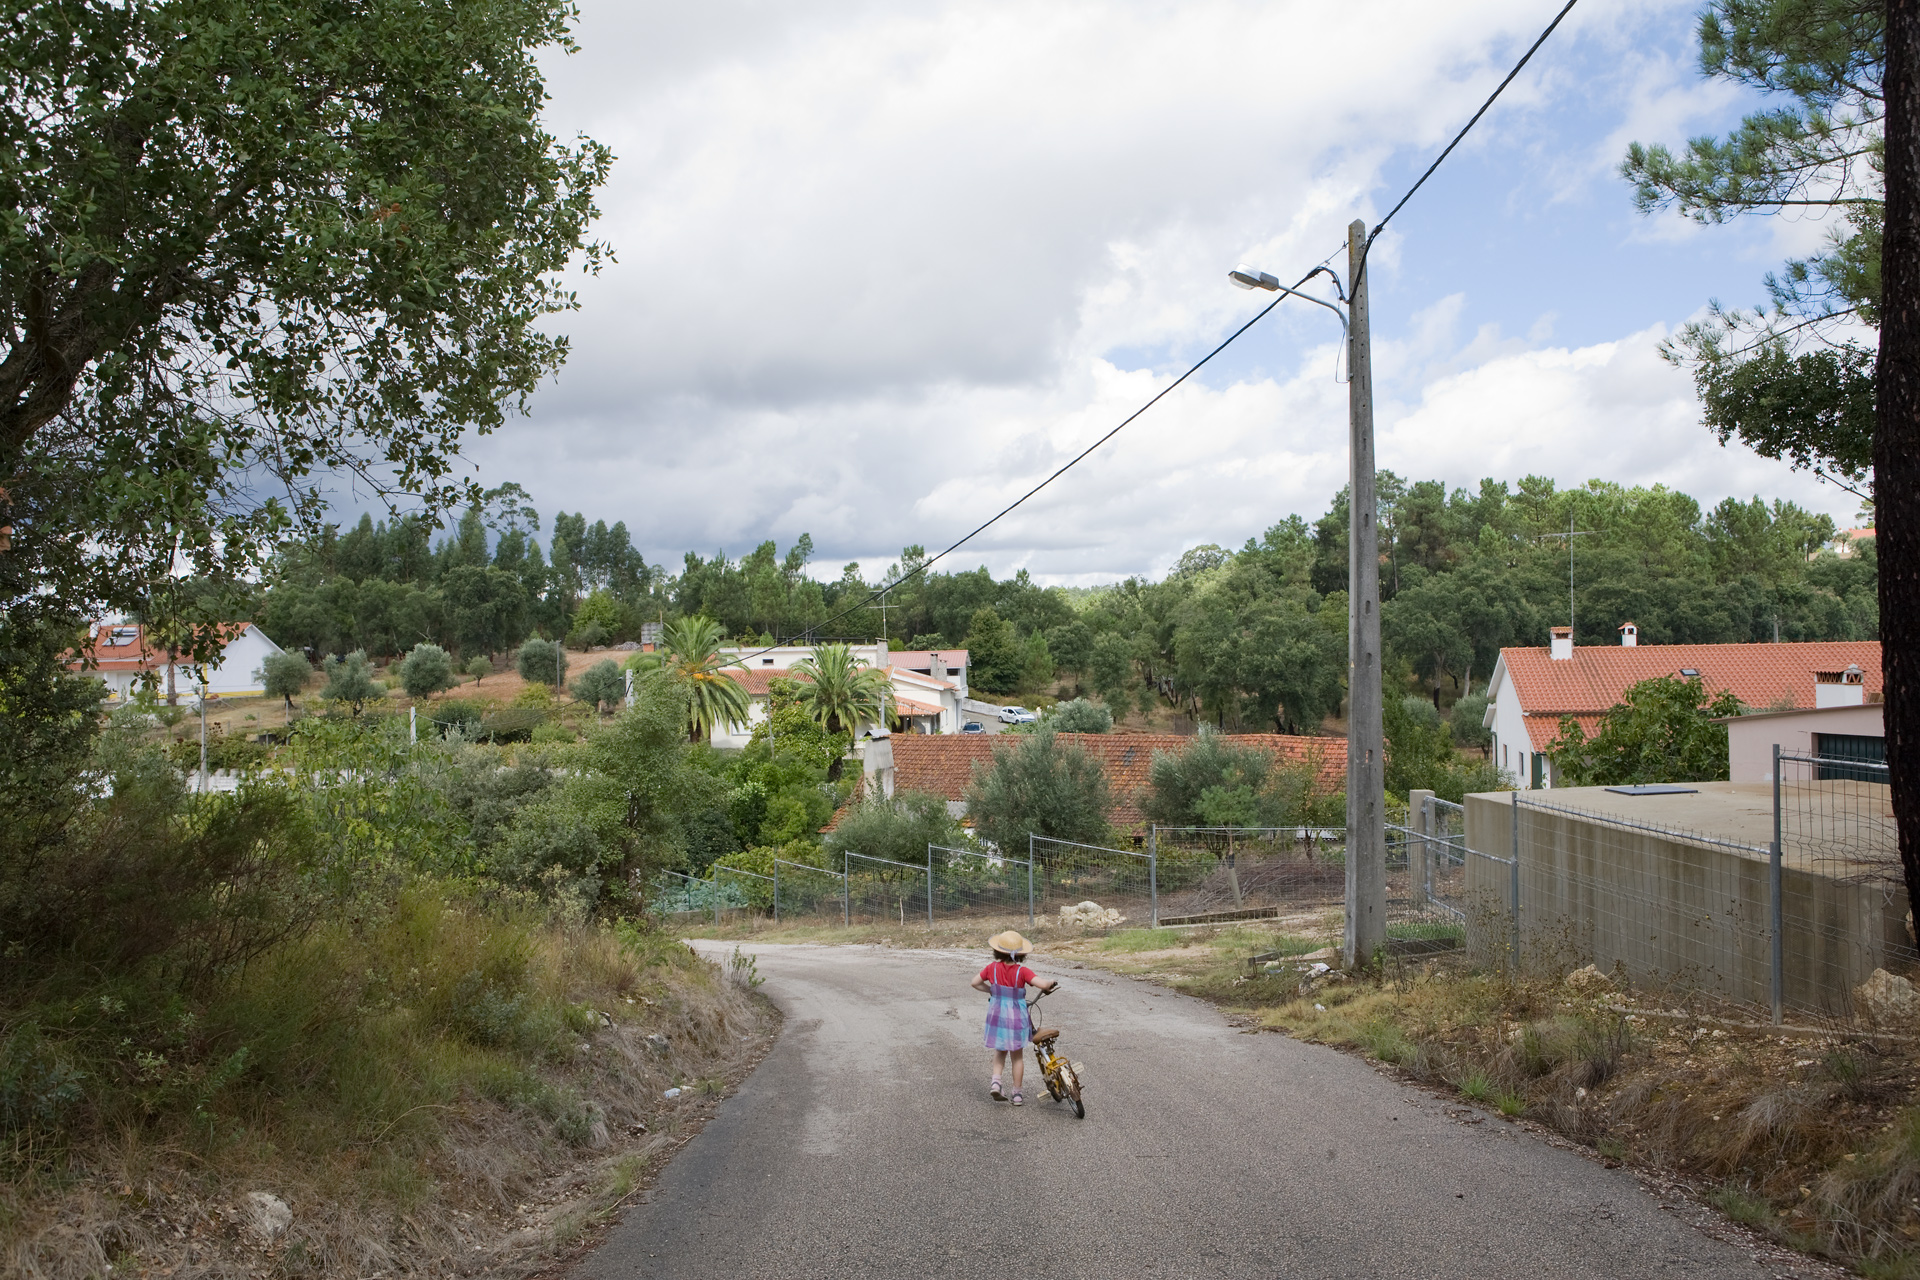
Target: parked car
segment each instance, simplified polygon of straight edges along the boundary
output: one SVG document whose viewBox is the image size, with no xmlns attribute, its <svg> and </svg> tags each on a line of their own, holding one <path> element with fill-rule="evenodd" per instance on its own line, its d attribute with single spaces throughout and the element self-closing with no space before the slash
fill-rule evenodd
<svg viewBox="0 0 1920 1280">
<path fill-rule="evenodd" d="M 1018 724 L 1033 723 L 1037 721 L 1039 716 L 1035 713 L 1019 706 L 1006 706 L 1001 709 L 998 717 L 1001 722 L 1008 724 Z"/>
<path fill-rule="evenodd" d="M 961 732 L 964 734 L 977 734 L 986 733 L 982 723 L 977 721 L 968 721 L 963 726 Z"/>
</svg>

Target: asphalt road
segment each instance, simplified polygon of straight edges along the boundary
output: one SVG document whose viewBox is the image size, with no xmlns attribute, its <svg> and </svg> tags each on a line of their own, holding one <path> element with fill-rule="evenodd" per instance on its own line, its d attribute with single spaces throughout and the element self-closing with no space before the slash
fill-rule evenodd
<svg viewBox="0 0 1920 1280">
<path fill-rule="evenodd" d="M 1384 1077 L 1357 1059 L 1275 1034 L 1243 1034 L 1207 1005 L 1125 977 L 1035 963 L 1064 985 L 1044 1006 L 1072 1059 L 1086 1063 L 1088 1119 L 1076 1120 L 1029 1075 L 1028 1105 L 1018 1110 L 987 1097 L 988 1056 L 980 1046 L 985 999 L 967 987 L 983 956 L 856 947 L 761 946 L 758 969 L 788 1021 L 772 1053 L 575 1272 L 576 1280 L 798 1277 L 1473 1277 L 1717 1278 L 1831 1274 L 1823 1268 L 1762 1263 L 1751 1246 L 1711 1239 L 1631 1176 Z"/>
</svg>

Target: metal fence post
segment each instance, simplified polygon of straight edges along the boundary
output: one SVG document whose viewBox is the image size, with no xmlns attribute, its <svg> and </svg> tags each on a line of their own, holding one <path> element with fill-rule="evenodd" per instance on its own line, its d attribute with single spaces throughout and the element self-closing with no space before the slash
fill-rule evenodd
<svg viewBox="0 0 1920 1280">
<path fill-rule="evenodd" d="M 1775 1026 L 1782 1024 L 1784 988 L 1784 961 L 1782 871 L 1783 848 L 1782 841 L 1781 764 L 1780 746 L 1776 742 L 1772 748 L 1772 773 L 1773 837 L 1770 848 L 1769 869 L 1770 920 L 1771 930 L 1771 1019 Z"/>
<path fill-rule="evenodd" d="M 711 869 L 710 892 L 710 901 L 712 906 L 714 923 L 716 928 L 720 926 L 720 912 L 719 883 L 718 878 L 719 870 L 716 863 Z"/>
<path fill-rule="evenodd" d="M 1430 840 L 1433 833 L 1432 790 L 1415 789 L 1409 792 L 1409 826 L 1418 834 L 1407 842 L 1409 865 L 1409 894 L 1412 908 L 1417 911 L 1426 910 L 1429 899 Z M 1417 823 L 1412 819 L 1418 813 Z"/>
<path fill-rule="evenodd" d="M 776 856 L 773 863 L 773 918 L 775 923 L 779 923 L 779 881 L 778 870 L 779 860 Z"/>
<path fill-rule="evenodd" d="M 1034 844 L 1033 833 L 1029 832 L 1029 856 L 1027 862 L 1028 871 L 1027 875 L 1029 907 L 1029 925 L 1030 929 L 1034 927 L 1034 913 L 1035 909 L 1034 898 Z"/>
<path fill-rule="evenodd" d="M 1150 825 L 1148 850 L 1149 866 L 1150 909 L 1150 928 L 1158 929 L 1157 894 L 1157 823 Z"/>
<path fill-rule="evenodd" d="M 850 927 L 850 859 L 843 853 L 843 927 Z"/>
<path fill-rule="evenodd" d="M 934 920 L 933 893 L 933 846 L 930 842 L 927 852 L 927 916 L 929 927 L 932 927 Z"/>
<path fill-rule="evenodd" d="M 1513 972 L 1517 973 L 1520 948 L 1520 815 L 1519 791 L 1512 792 L 1510 889 L 1511 911 L 1510 934 L 1510 956 L 1509 963 Z"/>
</svg>

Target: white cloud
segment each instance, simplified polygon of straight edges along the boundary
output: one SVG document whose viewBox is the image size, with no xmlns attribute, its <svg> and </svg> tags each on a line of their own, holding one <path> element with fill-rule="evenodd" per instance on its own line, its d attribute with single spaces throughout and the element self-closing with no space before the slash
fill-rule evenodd
<svg viewBox="0 0 1920 1280">
<path fill-rule="evenodd" d="M 941 547 L 1106 431 L 1258 305 L 1222 278 L 1242 258 L 1297 273 L 1343 243 L 1347 220 L 1369 214 L 1390 156 L 1431 153 L 1469 115 L 1544 18 L 1534 0 L 1473 0 L 1453 5 L 1212 2 L 771 6 L 750 2 L 671 6 L 598 0 L 584 5 L 580 56 L 552 61 L 552 128 L 601 138 L 619 155 L 601 230 L 620 260 L 582 288 L 568 368 L 536 398 L 533 416 L 471 450 L 489 483 L 518 478 L 540 503 L 625 521 L 651 557 L 684 549 L 741 551 L 810 531 L 825 561 L 889 558 L 905 542 Z M 1317 514 L 1345 479 L 1345 389 L 1333 381 L 1335 324 L 1323 311 L 1288 303 L 1249 338 L 1214 384 L 1183 388 L 957 559 L 1064 580 L 1162 568 L 1195 542 L 1241 542 L 1289 513 Z M 1696 425 L 1687 381 L 1652 356 L 1653 332 L 1571 352 L 1548 347 L 1550 324 L 1513 339 L 1490 325 L 1461 340 L 1459 296 L 1440 300 L 1379 350 L 1382 466 L 1463 483 L 1487 474 L 1667 481 L 1710 501 L 1734 475 L 1765 493 L 1798 494 L 1783 468 L 1749 459 L 1733 465 Z M 1619 101 L 1605 104 L 1629 133 L 1706 110 L 1678 70 L 1634 64 L 1618 71 Z M 1555 71 L 1553 44 L 1488 121 L 1490 141 L 1563 93 L 1605 98 L 1604 87 Z M 1674 8 L 1663 0 L 1590 21 L 1578 10 L 1559 41 L 1594 40 L 1602 51 L 1631 46 L 1637 23 Z M 1387 236 L 1372 269 L 1394 272 L 1401 244 Z"/>
</svg>

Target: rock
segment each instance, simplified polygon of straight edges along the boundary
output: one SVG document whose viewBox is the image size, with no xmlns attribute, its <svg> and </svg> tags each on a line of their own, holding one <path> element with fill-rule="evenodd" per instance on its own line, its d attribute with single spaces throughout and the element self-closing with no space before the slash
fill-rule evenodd
<svg viewBox="0 0 1920 1280">
<path fill-rule="evenodd" d="M 645 1042 L 651 1050 L 658 1055 L 665 1056 L 670 1050 L 670 1043 L 667 1037 L 659 1033 L 650 1033 L 645 1038 Z"/>
<path fill-rule="evenodd" d="M 1102 908 L 1098 903 L 1089 900 L 1070 906 L 1062 906 L 1059 912 L 1061 923 L 1086 927 L 1099 927 L 1110 928 L 1123 922 L 1127 918 L 1115 909 Z"/>
<path fill-rule="evenodd" d="M 240 1206 L 246 1228 L 262 1245 L 270 1245 L 289 1229 L 293 1219 L 292 1211 L 286 1202 L 272 1193 L 257 1190 L 246 1193 Z"/>
<path fill-rule="evenodd" d="M 1595 965 L 1590 964 L 1568 974 L 1564 981 L 1564 985 L 1576 994 L 1585 995 L 1598 994 L 1612 989 L 1612 981 L 1608 976 L 1600 972 Z"/>
<path fill-rule="evenodd" d="M 1908 980 L 1876 968 L 1865 983 L 1855 989 L 1856 1011 L 1865 1017 L 1868 1022 L 1877 1027 L 1909 1026 L 1920 1019 L 1920 994 Z"/>
</svg>

